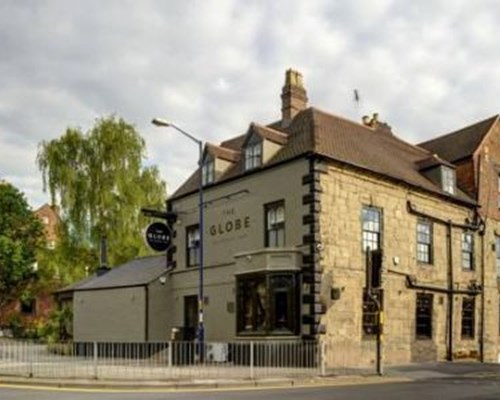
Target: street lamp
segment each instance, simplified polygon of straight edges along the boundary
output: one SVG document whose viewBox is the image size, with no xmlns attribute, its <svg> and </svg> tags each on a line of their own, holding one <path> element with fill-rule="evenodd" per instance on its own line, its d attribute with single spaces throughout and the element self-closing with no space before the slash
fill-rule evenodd
<svg viewBox="0 0 500 400">
<path fill-rule="evenodd" d="M 203 316 L 204 294 L 204 198 L 203 193 L 202 168 L 203 142 L 197 138 L 171 122 L 160 118 L 153 118 L 152 124 L 159 127 L 170 127 L 176 130 L 197 144 L 199 154 L 198 154 L 199 178 L 198 186 L 199 202 L 199 280 L 198 303 L 198 324 L 196 334 L 197 339 L 200 345 L 200 358 L 202 355 L 202 344 L 204 341 L 204 323 Z"/>
</svg>

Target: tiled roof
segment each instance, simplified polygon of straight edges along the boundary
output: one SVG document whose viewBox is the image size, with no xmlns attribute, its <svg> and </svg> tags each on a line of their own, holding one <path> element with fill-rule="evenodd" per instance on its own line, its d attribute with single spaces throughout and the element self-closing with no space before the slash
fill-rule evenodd
<svg viewBox="0 0 500 400">
<path fill-rule="evenodd" d="M 416 162 L 419 171 L 423 171 L 436 167 L 440 165 L 444 165 L 449 167 L 451 168 L 455 168 L 455 165 L 454 165 L 434 154 L 433 154 L 429 156 L 429 157 Z"/>
<path fill-rule="evenodd" d="M 218 158 L 229 161 L 233 162 L 237 162 L 240 158 L 241 152 L 236 150 L 221 146 L 214 145 L 209 143 L 207 143 L 206 147 L 206 151 L 210 154 Z"/>
<path fill-rule="evenodd" d="M 419 144 L 422 147 L 433 153 L 437 154 L 446 160 L 452 162 L 471 156 L 480 144 L 482 140 L 492 127 L 499 117 L 498 114 L 494 116 L 464 128 L 436 138 Z"/>
<path fill-rule="evenodd" d="M 263 138 L 275 143 L 283 145 L 287 143 L 288 135 L 275 129 L 254 123 L 252 123 L 250 130 L 252 130 L 256 133 Z"/>
<path fill-rule="evenodd" d="M 234 150 L 239 151 L 242 147 L 246 137 L 246 133 L 242 135 L 238 136 L 222 142 L 220 145 L 225 148 L 233 149 Z"/>
<path fill-rule="evenodd" d="M 97 275 L 92 275 L 88 277 L 57 290 L 54 293 L 58 294 L 72 292 L 89 282 L 97 277 Z"/>
<path fill-rule="evenodd" d="M 106 273 L 100 276 L 95 275 L 84 280 L 69 286 L 58 291 L 59 293 L 63 292 L 89 290 L 111 288 L 139 286 L 147 284 L 166 273 L 166 266 L 165 255 L 154 256 L 138 258 L 119 266 L 113 268 Z"/>
<path fill-rule="evenodd" d="M 420 188 L 449 197 L 442 189 L 419 172 L 418 162 L 428 158 L 433 154 L 426 150 L 403 141 L 395 136 L 383 124 L 381 129 L 375 129 L 325 112 L 315 108 L 308 108 L 297 115 L 286 129 L 287 142 L 263 168 L 308 154 L 315 154 L 395 179 Z M 198 183 L 198 175 L 196 171 L 177 191 L 172 197 L 176 198 L 196 190 Z M 236 163 L 220 178 L 218 183 L 244 174 L 243 163 L 244 159 Z M 460 191 L 453 197 L 459 200 L 470 203 L 475 203 L 464 193 Z M 229 143 L 233 145 L 242 144 L 244 140 L 240 137 Z"/>
</svg>

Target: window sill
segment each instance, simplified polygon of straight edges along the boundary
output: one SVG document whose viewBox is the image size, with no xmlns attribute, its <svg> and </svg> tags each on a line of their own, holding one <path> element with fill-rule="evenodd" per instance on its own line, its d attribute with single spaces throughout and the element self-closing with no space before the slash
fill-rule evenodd
<svg viewBox="0 0 500 400">
<path fill-rule="evenodd" d="M 434 267 L 434 264 L 432 262 L 428 262 L 420 261 L 417 260 L 417 265 L 420 267 Z"/>
<path fill-rule="evenodd" d="M 273 330 L 271 331 L 239 331 L 236 335 L 240 337 L 249 337 L 247 336 L 256 337 L 281 337 L 298 336 L 298 334 L 290 331 L 280 330 L 281 331 Z"/>
<path fill-rule="evenodd" d="M 289 340 L 301 338 L 300 337 L 300 335 L 296 334 L 279 334 L 261 333 L 263 334 L 257 333 L 239 333 L 235 336 L 237 340 L 252 340 L 250 339 L 259 340 L 269 340 L 286 339 L 291 339 Z"/>
</svg>

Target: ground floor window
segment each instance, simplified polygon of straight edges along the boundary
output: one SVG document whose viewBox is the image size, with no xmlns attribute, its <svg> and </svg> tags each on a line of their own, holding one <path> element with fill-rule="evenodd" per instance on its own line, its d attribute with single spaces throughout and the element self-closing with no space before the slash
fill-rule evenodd
<svg viewBox="0 0 500 400">
<path fill-rule="evenodd" d="M 298 334 L 300 314 L 298 308 L 299 285 L 298 276 L 294 273 L 260 273 L 238 276 L 237 281 L 237 330 L 239 334 L 273 335 Z"/>
<path fill-rule="evenodd" d="M 475 298 L 471 297 L 464 297 L 462 301 L 462 328 L 461 330 L 462 338 L 469 339 L 475 337 Z"/>
<path fill-rule="evenodd" d="M 20 305 L 20 310 L 22 314 L 27 315 L 35 315 L 36 313 L 36 300 L 33 298 L 27 298 L 29 299 L 25 299 L 21 300 Z"/>
<path fill-rule="evenodd" d="M 378 326 L 379 304 L 382 310 L 383 308 L 383 293 L 382 289 L 372 289 L 371 296 L 365 288 L 363 292 L 362 323 L 363 335 L 368 336 L 376 335 L 378 330 Z"/>
<path fill-rule="evenodd" d="M 416 304 L 416 335 L 417 339 L 427 339 L 432 338 L 432 321 L 433 299 L 433 295 L 425 293 L 417 293 Z"/>
</svg>

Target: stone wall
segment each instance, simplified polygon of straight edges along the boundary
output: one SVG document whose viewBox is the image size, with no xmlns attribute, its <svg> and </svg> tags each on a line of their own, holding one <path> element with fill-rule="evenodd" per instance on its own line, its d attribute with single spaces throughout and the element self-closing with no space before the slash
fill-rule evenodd
<svg viewBox="0 0 500 400">
<path fill-rule="evenodd" d="M 433 241 L 434 255 L 432 265 L 418 263 L 416 256 L 416 233 L 417 217 L 407 211 L 407 202 L 411 201 L 418 210 L 444 220 L 460 224 L 473 220 L 473 209 L 408 187 L 331 163 L 321 179 L 321 218 L 320 227 L 322 243 L 321 264 L 324 276 L 328 276 L 332 286 L 340 291 L 340 298 L 330 302 L 321 321 L 327 332 L 320 337 L 330 346 L 328 365 L 332 367 L 336 365 L 368 366 L 375 362 L 375 344 L 374 337 L 367 338 L 362 331 L 362 293 L 365 282 L 365 255 L 362 249 L 362 227 L 361 212 L 364 205 L 376 206 L 382 210 L 383 283 L 385 320 L 384 339 L 384 359 L 386 363 L 403 363 L 426 360 L 441 360 L 446 358 L 448 297 L 446 293 L 426 291 L 433 294 L 432 340 L 417 340 L 415 332 L 416 297 L 418 291 L 407 287 L 406 276 L 413 275 L 419 284 L 446 289 L 448 285 L 448 257 L 447 226 L 433 222 Z M 454 294 L 453 333 L 454 339 L 453 352 L 455 357 L 476 357 L 479 351 L 479 339 L 480 295 L 476 298 L 475 323 L 475 339 L 461 340 L 461 306 L 463 295 Z M 461 264 L 461 228 L 452 228 L 452 258 L 455 289 L 466 290 L 472 279 L 480 282 L 481 266 L 479 252 L 475 251 L 475 271 L 463 270 Z M 480 248 L 480 235 L 475 231 L 474 236 L 476 251 Z"/>
</svg>

